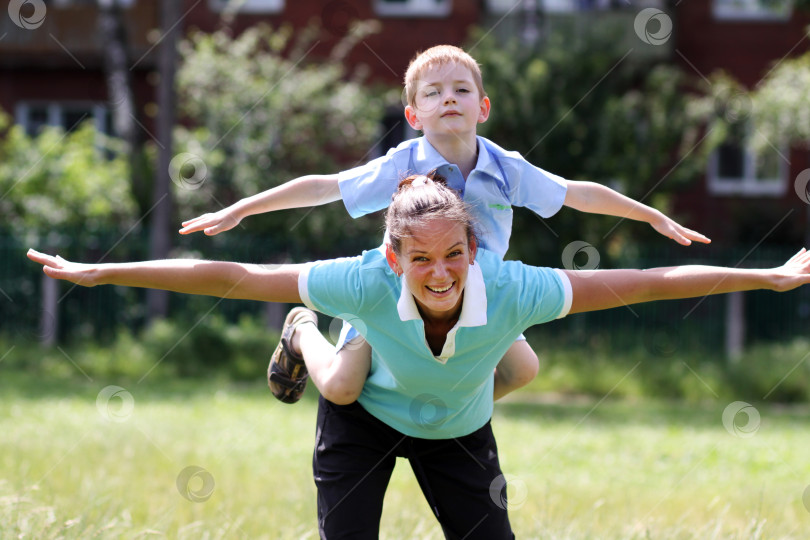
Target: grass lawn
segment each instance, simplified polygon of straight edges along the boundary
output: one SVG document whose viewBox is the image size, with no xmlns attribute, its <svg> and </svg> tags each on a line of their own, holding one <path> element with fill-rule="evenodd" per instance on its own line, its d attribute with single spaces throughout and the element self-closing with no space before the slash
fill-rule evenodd
<svg viewBox="0 0 810 540">
<path fill-rule="evenodd" d="M 300 404 L 289 406 L 275 401 L 263 385 L 240 385 L 214 381 L 152 382 L 49 381 L 18 373 L 0 373 L 0 538 L 317 538 L 311 463 L 316 403 L 311 390 Z M 740 437 L 729 433 L 721 418 L 728 403 L 717 401 L 698 406 L 664 402 L 558 399 L 524 391 L 497 405 L 494 420 L 503 469 L 509 481 L 510 515 L 517 538 L 588 539 L 750 539 L 810 538 L 810 492 L 808 409 L 755 404 L 760 417 L 756 430 L 746 429 L 746 415 L 737 416 Z M 443 538 L 405 462 L 400 460 L 385 502 L 381 538 Z M 124 388 L 103 391 L 111 383 Z"/>
</svg>

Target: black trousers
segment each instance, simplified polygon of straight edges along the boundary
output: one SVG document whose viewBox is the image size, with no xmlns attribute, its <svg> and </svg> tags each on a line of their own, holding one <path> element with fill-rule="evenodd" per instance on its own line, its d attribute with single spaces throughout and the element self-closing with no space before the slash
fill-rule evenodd
<svg viewBox="0 0 810 540">
<path fill-rule="evenodd" d="M 342 406 L 334 404 L 320 397 L 313 468 L 318 494 L 318 519 L 321 538 L 331 540 L 343 538 L 358 539 L 378 539 L 384 497 L 397 457 L 407 457 L 424 496 L 448 539 L 480 539 L 493 540 L 514 538 L 508 518 L 503 478 L 498 459 L 496 443 L 489 423 L 470 435 L 454 439 L 432 440 L 405 436 L 371 415 L 358 403 Z"/>
</svg>

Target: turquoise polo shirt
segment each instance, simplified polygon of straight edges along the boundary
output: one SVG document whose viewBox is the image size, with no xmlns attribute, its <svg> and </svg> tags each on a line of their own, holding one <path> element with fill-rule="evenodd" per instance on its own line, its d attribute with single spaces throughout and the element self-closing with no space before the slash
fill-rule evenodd
<svg viewBox="0 0 810 540">
<path fill-rule="evenodd" d="M 503 261 L 498 254 L 479 248 L 475 263 L 469 270 L 459 321 L 449 333 L 441 353 L 435 357 L 425 339 L 424 325 L 413 297 L 404 280 L 395 275 L 388 265 L 382 250 L 376 249 L 357 257 L 311 263 L 300 272 L 299 291 L 303 302 L 312 309 L 347 320 L 370 344 L 372 351 L 371 369 L 358 401 L 369 413 L 405 435 L 428 439 L 445 439 L 467 435 L 480 428 L 491 418 L 493 407 L 493 370 L 508 349 L 525 328 L 565 316 L 571 305 L 571 287 L 567 276 L 559 270 L 534 267 L 515 261 Z"/>
<path fill-rule="evenodd" d="M 567 189 L 567 180 L 530 164 L 517 152 L 504 150 L 489 140 L 477 136 L 478 156 L 476 166 L 465 181 L 457 166 L 450 163 L 423 137 L 405 141 L 385 155 L 356 168 L 338 174 L 341 195 L 348 212 L 355 218 L 388 207 L 400 181 L 413 173 L 424 174 L 435 170 L 447 179 L 448 185 L 459 192 L 472 209 L 473 216 L 479 227 L 481 246 L 503 257 L 508 248 L 513 218 L 513 206 L 526 207 L 545 219 L 557 213 L 563 205 Z"/>
</svg>

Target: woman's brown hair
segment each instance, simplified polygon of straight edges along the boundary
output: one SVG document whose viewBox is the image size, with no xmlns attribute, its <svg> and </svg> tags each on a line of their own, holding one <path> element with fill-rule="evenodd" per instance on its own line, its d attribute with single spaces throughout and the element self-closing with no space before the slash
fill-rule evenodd
<svg viewBox="0 0 810 540">
<path fill-rule="evenodd" d="M 385 215 L 385 221 L 393 251 L 399 255 L 403 238 L 411 236 L 413 227 L 434 219 L 442 219 L 459 223 L 465 228 L 469 243 L 476 239 L 475 224 L 468 205 L 464 203 L 457 192 L 446 185 L 445 178 L 435 172 L 424 175 L 411 175 L 401 181 Z"/>
</svg>

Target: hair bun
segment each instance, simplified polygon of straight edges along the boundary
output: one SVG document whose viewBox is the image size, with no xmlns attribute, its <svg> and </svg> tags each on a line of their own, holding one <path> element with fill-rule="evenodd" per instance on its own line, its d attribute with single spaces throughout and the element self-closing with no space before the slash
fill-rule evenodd
<svg viewBox="0 0 810 540">
<path fill-rule="evenodd" d="M 405 190 L 411 188 L 421 187 L 430 185 L 430 182 L 434 182 L 443 186 L 447 186 L 446 179 L 434 170 L 426 174 L 413 174 L 401 180 L 398 185 L 397 193 Z"/>
</svg>

